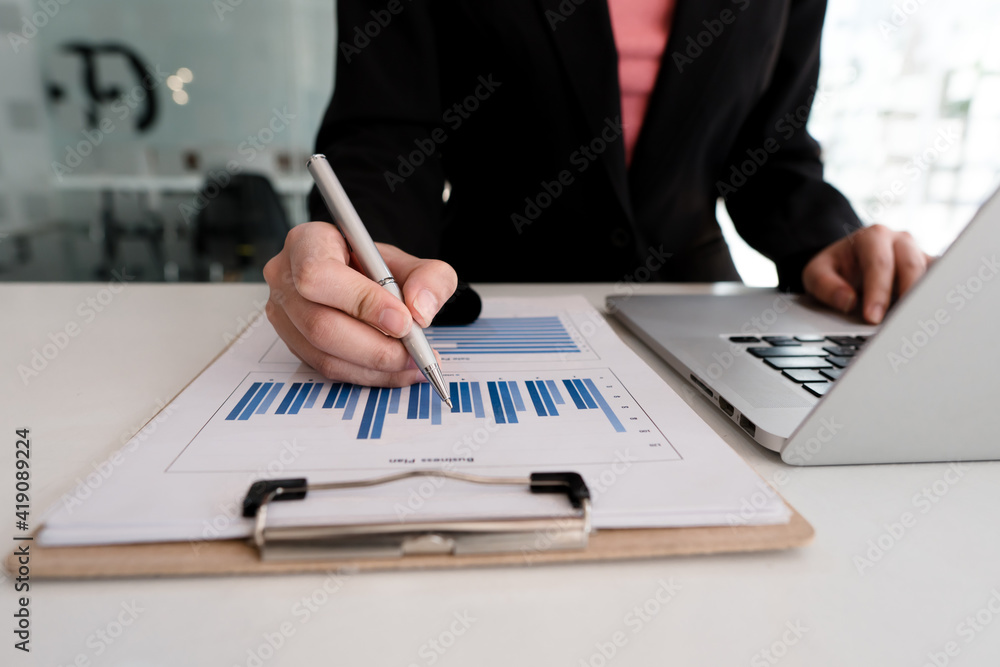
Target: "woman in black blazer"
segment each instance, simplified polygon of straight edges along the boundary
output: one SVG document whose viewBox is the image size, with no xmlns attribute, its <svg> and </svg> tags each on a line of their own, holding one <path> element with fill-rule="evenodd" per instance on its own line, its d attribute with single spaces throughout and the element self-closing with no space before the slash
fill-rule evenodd
<svg viewBox="0 0 1000 667">
<path fill-rule="evenodd" d="M 880 322 L 893 294 L 909 289 L 930 261 L 907 235 L 876 226 L 864 229 L 845 198 L 823 179 L 819 146 L 804 129 L 816 91 L 825 0 L 676 0 L 668 39 L 629 164 L 622 139 L 618 57 L 607 0 L 339 0 L 336 88 L 317 139 L 374 238 L 391 246 L 382 248 L 405 293 L 407 308 L 349 267 L 347 251 L 319 197 L 310 197 L 313 222 L 291 230 L 284 249 L 264 270 L 271 289 L 268 316 L 294 352 L 329 377 L 376 384 L 404 384 L 419 379 L 400 344 L 362 323 L 399 337 L 414 323 L 426 326 L 455 289 L 457 275 L 468 281 L 621 281 L 644 267 L 655 281 L 739 280 L 715 217 L 716 201 L 722 196 L 740 235 L 777 264 L 781 288 L 810 292 L 833 307 L 850 312 L 863 297 L 865 318 Z"/>
</svg>

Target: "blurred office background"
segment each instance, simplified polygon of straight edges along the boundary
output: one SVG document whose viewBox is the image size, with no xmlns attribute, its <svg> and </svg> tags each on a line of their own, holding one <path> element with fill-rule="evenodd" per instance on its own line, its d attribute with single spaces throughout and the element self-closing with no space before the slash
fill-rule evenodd
<svg viewBox="0 0 1000 667">
<path fill-rule="evenodd" d="M 312 182 L 304 167 L 333 86 L 334 8 L 332 0 L 136 0 L 0 0 L 0 225 L 0 280 L 92 280 L 106 278 L 117 267 L 145 281 L 261 280 L 260 266 L 279 249 L 289 225 L 305 221 L 304 197 Z"/>
<path fill-rule="evenodd" d="M 260 266 L 279 248 L 287 227 L 306 220 L 305 196 L 312 181 L 303 168 L 333 85 L 334 0 L 139 0 L 0 0 L 0 280 L 102 280 L 119 268 L 144 281 L 260 280 Z M 1000 180 L 1000 50 L 994 33 L 1000 22 L 1000 4 L 992 0 L 960 0 L 950 3 L 921 0 L 830 0 L 818 97 L 810 128 L 824 146 L 829 179 L 844 191 L 865 220 L 911 231 L 929 252 L 942 252 Z M 719 214 L 746 283 L 775 285 L 774 266 L 737 239 L 721 205 Z"/>
</svg>

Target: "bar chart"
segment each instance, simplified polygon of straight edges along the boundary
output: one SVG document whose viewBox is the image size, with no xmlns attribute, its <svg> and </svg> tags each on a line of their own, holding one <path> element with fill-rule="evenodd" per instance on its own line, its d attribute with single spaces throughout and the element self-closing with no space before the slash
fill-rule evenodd
<svg viewBox="0 0 1000 667">
<path fill-rule="evenodd" d="M 481 318 L 469 325 L 430 327 L 425 330 L 429 343 L 441 354 L 510 354 L 581 353 L 580 347 L 561 318 L 556 316 L 541 317 L 509 317 Z"/>
<path fill-rule="evenodd" d="M 308 468 L 356 469 L 396 462 L 432 464 L 454 461 L 488 465 L 515 458 L 520 461 L 544 465 L 605 462 L 615 453 L 641 460 L 680 459 L 671 445 L 610 369 L 598 368 L 572 371 L 467 371 L 445 375 L 453 407 L 449 408 L 427 383 L 391 388 L 370 387 L 331 381 L 312 372 L 249 373 L 209 420 L 176 463 L 174 469 L 230 469 L 250 451 L 261 450 L 258 461 L 285 439 L 294 438 L 307 452 Z"/>
<path fill-rule="evenodd" d="M 225 416 L 225 421 L 245 421 L 261 415 L 293 417 L 309 410 L 330 410 L 331 418 L 358 422 L 357 439 L 380 439 L 387 416 L 397 415 L 409 421 L 427 420 L 432 425 L 441 425 L 443 412 L 472 416 L 476 419 L 490 419 L 496 424 L 520 424 L 526 417 L 551 418 L 572 416 L 574 411 L 599 410 L 614 433 L 626 433 L 625 426 L 592 378 L 475 381 L 448 381 L 453 408 L 448 408 L 427 383 L 391 388 L 364 387 L 347 383 L 325 382 L 310 379 L 288 382 L 277 381 L 272 378 L 251 381 Z"/>
<path fill-rule="evenodd" d="M 598 358 L 569 317 L 559 316 L 482 317 L 471 324 L 460 326 L 431 326 L 424 330 L 429 342 L 445 361 L 471 361 L 479 363 L 506 362 L 517 360 L 536 362 L 559 360 L 588 361 Z M 288 350 L 284 343 L 278 340 L 260 361 L 267 363 L 298 363 L 298 359 Z"/>
</svg>

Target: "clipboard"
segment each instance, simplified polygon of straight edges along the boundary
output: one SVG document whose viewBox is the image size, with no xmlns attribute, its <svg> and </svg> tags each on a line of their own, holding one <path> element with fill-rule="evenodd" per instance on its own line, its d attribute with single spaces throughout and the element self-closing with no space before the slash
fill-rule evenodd
<svg viewBox="0 0 1000 667">
<path fill-rule="evenodd" d="M 35 578 L 58 579 L 276 574 L 340 571 L 349 572 L 527 565 L 640 559 L 673 556 L 780 550 L 806 546 L 814 536 L 813 528 L 790 504 L 791 520 L 785 524 L 636 529 L 605 529 L 594 531 L 590 520 L 591 504 L 589 492 L 581 476 L 574 472 L 536 473 L 524 478 L 493 478 L 436 470 L 421 470 L 359 481 L 310 485 L 305 478 L 257 481 L 249 488 L 243 504 L 244 517 L 256 519 L 252 539 L 64 547 L 42 547 L 30 541 L 31 573 Z M 534 493 L 561 493 L 567 497 L 576 514 L 554 517 L 482 519 L 412 524 L 367 524 L 343 526 L 268 527 L 267 508 L 271 502 L 305 500 L 309 493 L 380 484 L 416 476 L 441 476 L 477 484 L 524 484 Z M 17 572 L 17 555 L 12 553 L 5 562 L 9 572 Z"/>
<path fill-rule="evenodd" d="M 260 546 L 252 540 L 237 539 L 82 546 L 46 547 L 35 542 L 36 530 L 31 537 L 19 538 L 18 545 L 30 545 L 30 571 L 33 578 L 54 580 L 239 575 L 381 571 L 477 567 L 522 566 L 583 562 L 620 561 L 663 557 L 785 550 L 809 545 L 814 536 L 814 528 L 782 497 L 791 514 L 788 523 L 776 524 L 592 530 L 589 521 L 589 492 L 566 488 L 576 483 L 571 473 L 534 473 L 564 478 L 559 483 L 532 483 L 531 477 L 478 483 L 526 483 L 534 493 L 565 492 L 585 526 L 576 527 L 577 535 L 566 529 L 566 518 L 541 517 L 544 526 L 532 526 L 532 535 L 538 541 L 518 550 L 445 551 L 434 539 L 422 541 L 400 555 L 350 553 L 334 559 L 326 552 L 321 557 L 301 551 L 293 558 L 261 558 Z M 18 552 L 11 552 L 3 563 L 8 572 L 18 572 Z M 210 368 L 239 338 L 235 338 L 206 365 Z M 443 471 L 410 471 L 404 475 L 441 475 Z M 363 483 L 383 483 L 399 476 L 388 476 Z M 270 481 L 269 492 L 279 488 L 296 489 Z M 181 389 L 178 395 L 197 379 L 196 375 Z M 433 527 L 428 526 L 427 534 L 439 534 Z M 442 476 L 464 477 L 458 473 L 447 473 Z M 493 532 L 497 527 L 497 520 L 490 520 Z M 574 494 L 580 502 L 577 509 Z"/>
</svg>

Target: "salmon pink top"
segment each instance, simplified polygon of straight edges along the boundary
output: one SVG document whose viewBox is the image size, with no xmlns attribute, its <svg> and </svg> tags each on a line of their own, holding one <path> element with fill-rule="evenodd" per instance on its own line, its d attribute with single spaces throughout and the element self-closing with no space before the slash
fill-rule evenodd
<svg viewBox="0 0 1000 667">
<path fill-rule="evenodd" d="M 633 152 L 646 112 L 668 38 L 675 6 L 675 0 L 608 0 L 612 27 L 617 48 L 622 117 L 625 146 L 626 163 L 630 165 Z"/>
</svg>

